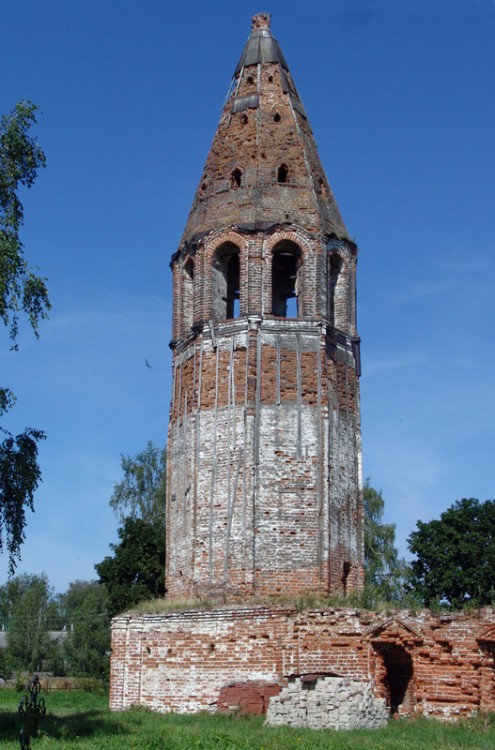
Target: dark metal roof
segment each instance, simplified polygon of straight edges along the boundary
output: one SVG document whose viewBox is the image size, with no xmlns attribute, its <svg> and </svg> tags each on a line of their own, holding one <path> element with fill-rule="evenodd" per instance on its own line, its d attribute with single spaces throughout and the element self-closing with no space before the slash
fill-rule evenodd
<svg viewBox="0 0 495 750">
<path fill-rule="evenodd" d="M 242 111 L 249 108 L 257 108 L 259 105 L 259 94 L 251 94 L 251 95 L 240 97 L 235 99 L 232 105 L 231 110 L 232 114 Z"/>
<path fill-rule="evenodd" d="M 244 48 L 234 73 L 234 77 L 238 74 L 242 67 L 262 63 L 278 62 L 284 69 L 289 70 L 288 66 L 277 40 L 272 36 L 269 28 L 262 28 L 253 30 Z"/>
</svg>

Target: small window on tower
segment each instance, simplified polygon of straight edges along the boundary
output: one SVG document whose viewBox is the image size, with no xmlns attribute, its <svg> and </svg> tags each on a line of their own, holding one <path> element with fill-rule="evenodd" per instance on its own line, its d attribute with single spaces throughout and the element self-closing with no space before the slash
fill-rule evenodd
<svg viewBox="0 0 495 750">
<path fill-rule="evenodd" d="M 277 112 L 274 116 L 274 122 L 278 123 L 279 122 L 281 121 L 281 115 Z"/>
<path fill-rule="evenodd" d="M 277 174 L 277 179 L 278 183 L 284 184 L 288 182 L 288 175 L 289 171 L 287 165 L 283 163 L 278 169 Z"/>
<path fill-rule="evenodd" d="M 241 187 L 242 173 L 240 169 L 236 168 L 231 174 L 231 187 L 236 188 Z"/>
<path fill-rule="evenodd" d="M 247 83 L 251 85 L 254 84 L 254 78 L 251 76 L 250 75 L 247 79 Z"/>
</svg>

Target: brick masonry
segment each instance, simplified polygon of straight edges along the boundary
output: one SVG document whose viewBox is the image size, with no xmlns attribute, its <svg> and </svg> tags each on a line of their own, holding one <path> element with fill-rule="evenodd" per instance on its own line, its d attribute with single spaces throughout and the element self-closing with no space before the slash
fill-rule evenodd
<svg viewBox="0 0 495 750">
<path fill-rule="evenodd" d="M 138 704 L 159 711 L 192 712 L 206 710 L 265 712 L 269 700 L 292 681 L 335 677 L 367 684 L 377 702 L 384 699 L 390 713 L 452 717 L 495 708 L 495 619 L 493 611 L 451 616 L 403 612 L 386 615 L 333 609 L 309 611 L 251 606 L 256 597 L 296 596 L 307 592 L 344 594 L 363 585 L 363 527 L 359 393 L 359 341 L 356 328 L 356 246 L 350 241 L 322 167 L 307 116 L 282 53 L 269 28 L 269 16 L 261 14 L 253 18 L 253 30 L 238 65 L 179 247 L 173 258 L 173 386 L 168 445 L 167 508 L 167 597 L 215 601 L 224 608 L 163 614 L 125 614 L 112 620 L 111 709 L 120 710 Z"/>
<path fill-rule="evenodd" d="M 179 247 L 171 262 L 174 282 L 173 353 L 173 390 L 168 439 L 167 498 L 167 597 L 245 602 L 252 597 L 312 592 L 345 594 L 363 585 L 363 560 L 361 450 L 359 399 L 359 341 L 356 330 L 355 282 L 357 249 L 349 239 L 323 170 L 307 116 L 280 48 L 269 31 L 269 17 L 261 13 L 253 19 L 253 31 L 239 62 Z"/>
<path fill-rule="evenodd" d="M 138 704 L 160 712 L 235 711 L 264 711 L 270 698 L 297 677 L 314 679 L 330 676 L 363 681 L 369 685 L 375 698 L 384 698 L 391 713 L 400 715 L 417 714 L 448 718 L 495 710 L 495 613 L 490 609 L 465 614 L 437 615 L 430 612 L 411 613 L 407 611 L 383 614 L 345 609 L 310 610 L 299 612 L 293 609 L 272 607 L 241 607 L 165 614 L 126 614 L 113 619 L 110 708 L 118 711 Z"/>
</svg>

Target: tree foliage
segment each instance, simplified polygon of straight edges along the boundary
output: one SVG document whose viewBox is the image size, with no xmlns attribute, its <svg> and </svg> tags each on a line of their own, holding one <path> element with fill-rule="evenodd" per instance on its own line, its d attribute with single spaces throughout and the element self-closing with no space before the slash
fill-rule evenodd
<svg viewBox="0 0 495 750">
<path fill-rule="evenodd" d="M 68 590 L 61 598 L 61 605 L 67 634 L 61 643 L 61 649 L 65 671 L 72 676 L 91 677 L 107 676 L 109 664 L 108 653 L 110 649 L 110 625 L 107 607 L 107 592 L 105 586 L 93 581 L 76 581 L 71 583 Z"/>
<path fill-rule="evenodd" d="M 408 565 L 403 559 L 399 558 L 395 543 L 395 524 L 383 524 L 384 502 L 381 492 L 371 487 L 368 479 L 365 484 L 363 491 L 364 511 L 365 582 L 364 603 L 369 607 L 374 607 L 381 603 L 402 604 L 406 598 L 405 583 L 408 576 Z"/>
<path fill-rule="evenodd" d="M 106 585 L 108 593 L 108 613 L 113 616 L 141 601 L 163 596 L 165 592 L 164 580 L 165 574 L 165 529 L 162 523 L 150 523 L 140 518 L 127 517 L 118 531 L 120 543 L 110 545 L 114 555 L 105 557 L 103 561 L 95 566 L 100 582 Z"/>
<path fill-rule="evenodd" d="M 120 543 L 109 545 L 114 553 L 95 566 L 100 582 L 106 585 L 108 593 L 108 610 L 112 616 L 141 601 L 164 596 L 165 558 L 165 502 L 166 480 L 166 451 L 156 447 L 149 441 L 146 448 L 134 457 L 122 456 L 121 463 L 123 474 L 122 481 L 115 484 L 110 503 L 121 523 L 118 533 Z"/>
<path fill-rule="evenodd" d="M 26 509 L 33 510 L 33 500 L 35 491 L 41 478 L 38 462 L 38 448 L 37 441 L 43 439 L 44 435 L 41 431 L 27 428 L 24 432 L 16 436 L 8 434 L 0 444 L 0 551 L 7 549 L 9 556 L 9 573 L 13 572 L 15 568 L 15 561 L 20 557 L 20 548 L 25 538 Z"/>
<path fill-rule="evenodd" d="M 475 605 L 486 605 L 495 602 L 495 500 L 488 500 L 482 503 L 475 498 L 459 500 L 440 515 L 440 519 L 427 522 L 417 521 L 417 530 L 411 533 L 408 540 L 409 549 L 417 557 L 412 563 L 412 585 L 426 607 L 441 602 L 457 609 L 467 603 Z"/>
<path fill-rule="evenodd" d="M 20 237 L 24 216 L 23 206 L 19 196 L 20 189 L 32 187 L 40 168 L 45 166 L 45 156 L 43 150 L 29 134 L 30 129 L 36 122 L 37 106 L 28 101 L 20 101 L 11 112 L 0 119 L 0 318 L 8 331 L 12 349 L 16 349 L 20 314 L 26 315 L 32 329 L 37 337 L 39 321 L 47 316 L 50 306 L 45 280 L 38 276 L 29 266 L 24 256 L 24 249 Z M 33 496 L 40 479 L 37 444 L 45 435 L 39 430 L 28 428 L 16 436 L 0 426 L 4 437 L 0 445 L 0 551 L 7 550 L 9 557 L 9 572 L 13 572 L 24 539 L 25 509 L 33 509 Z M 15 399 L 13 392 L 4 385 L 0 390 L 0 417 L 14 405 Z"/>
<path fill-rule="evenodd" d="M 50 669 L 55 656 L 56 644 L 50 639 L 49 632 L 57 621 L 57 611 L 52 589 L 49 584 L 47 577 L 43 574 L 39 576 L 26 574 L 0 588 L 0 597 L 2 609 L 8 616 L 6 662 L 10 670 L 21 670 L 38 671 Z"/>
<path fill-rule="evenodd" d="M 152 442 L 148 442 L 146 449 L 133 457 L 121 456 L 121 464 L 124 475 L 123 481 L 115 484 L 113 493 L 110 501 L 110 505 L 122 523 L 129 517 L 134 518 L 139 518 L 148 523 L 157 523 L 164 524 L 165 516 L 166 464 L 166 450 L 155 447 Z"/>
<path fill-rule="evenodd" d="M 109 618 L 107 610 L 107 596 L 105 587 L 94 581 L 77 581 L 70 584 L 67 592 L 55 595 L 45 575 L 32 575 L 24 574 L 10 579 L 0 589 L 0 624 L 7 632 L 7 646 L 0 655 L 0 675 L 9 676 L 12 672 L 31 671 L 48 671 L 58 675 L 85 676 L 98 678 L 108 675 L 110 639 Z"/>
<path fill-rule="evenodd" d="M 39 320 L 45 317 L 50 307 L 47 289 L 44 280 L 35 274 L 29 267 L 24 257 L 23 245 L 20 239 L 20 229 L 23 223 L 24 213 L 22 204 L 19 197 L 19 190 L 21 186 L 29 188 L 33 185 L 39 168 L 45 166 L 45 156 L 43 150 L 29 134 L 29 130 L 36 122 L 37 106 L 27 101 L 20 101 L 10 114 L 2 116 L 0 126 L 0 317 L 9 330 L 10 337 L 15 347 L 18 330 L 20 311 L 26 314 L 33 329 L 37 334 Z"/>
</svg>

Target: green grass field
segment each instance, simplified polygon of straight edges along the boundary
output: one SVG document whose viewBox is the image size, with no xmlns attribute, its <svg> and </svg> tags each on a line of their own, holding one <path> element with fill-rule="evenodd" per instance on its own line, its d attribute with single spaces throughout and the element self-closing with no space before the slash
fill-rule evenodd
<svg viewBox="0 0 495 750">
<path fill-rule="evenodd" d="M 38 737 L 31 741 L 32 750 L 60 750 L 72 748 L 99 750 L 367 750 L 462 750 L 466 749 L 493 750 L 495 746 L 495 716 L 490 715 L 454 724 L 422 719 L 412 720 L 392 720 L 386 729 L 370 731 L 336 732 L 264 727 L 262 717 L 235 717 L 204 714 L 189 716 L 154 714 L 139 708 L 122 713 L 109 713 L 107 695 L 81 692 L 65 693 L 59 692 L 46 694 L 47 715 L 42 724 Z M 0 690 L 0 749 L 5 750 L 19 750 L 19 730 L 21 725 L 17 712 L 20 694 L 10 690 Z"/>
</svg>

